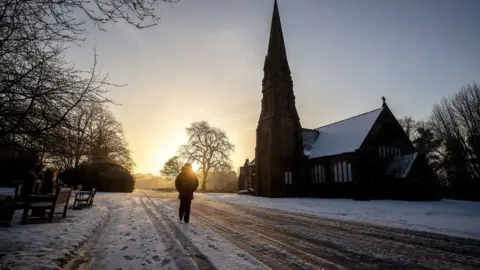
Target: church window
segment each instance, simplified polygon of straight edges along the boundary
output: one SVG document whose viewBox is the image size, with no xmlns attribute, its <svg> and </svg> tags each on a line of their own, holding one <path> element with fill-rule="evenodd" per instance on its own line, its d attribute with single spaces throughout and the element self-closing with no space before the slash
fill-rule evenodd
<svg viewBox="0 0 480 270">
<path fill-rule="evenodd" d="M 349 182 L 353 182 L 352 167 L 351 162 L 342 161 L 337 163 L 333 166 L 334 178 L 334 182 L 344 183 Z M 324 178 L 324 173 L 323 176 Z"/>
<path fill-rule="evenodd" d="M 334 173 L 334 181 L 337 182 L 338 182 L 338 177 L 337 168 L 337 164 L 335 164 L 333 169 Z"/>
<path fill-rule="evenodd" d="M 285 184 L 289 185 L 292 184 L 292 173 L 290 172 L 285 172 Z"/>
<path fill-rule="evenodd" d="M 324 183 L 325 181 L 325 175 L 324 168 L 323 166 L 318 164 L 318 165 L 315 166 L 316 170 L 316 183 Z"/>
<path fill-rule="evenodd" d="M 382 157 L 386 157 L 387 155 L 386 151 L 386 147 L 382 146 Z"/>
<path fill-rule="evenodd" d="M 348 173 L 348 182 L 353 182 L 352 172 L 352 168 L 351 163 L 348 163 L 347 167 Z"/>
</svg>

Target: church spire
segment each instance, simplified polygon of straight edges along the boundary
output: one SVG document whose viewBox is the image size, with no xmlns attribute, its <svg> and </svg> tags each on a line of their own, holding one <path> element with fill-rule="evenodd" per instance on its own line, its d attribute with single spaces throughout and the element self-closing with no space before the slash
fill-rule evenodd
<svg viewBox="0 0 480 270">
<path fill-rule="evenodd" d="M 290 75 L 290 71 L 288 63 L 285 45 L 281 23 L 277 0 L 275 0 L 272 18 L 271 29 L 270 34 L 268 51 L 265 62 L 264 71 L 266 77 L 275 77 L 276 79 L 280 79 L 280 77 L 285 76 L 287 77 L 282 79 L 287 79 L 291 80 Z"/>
</svg>

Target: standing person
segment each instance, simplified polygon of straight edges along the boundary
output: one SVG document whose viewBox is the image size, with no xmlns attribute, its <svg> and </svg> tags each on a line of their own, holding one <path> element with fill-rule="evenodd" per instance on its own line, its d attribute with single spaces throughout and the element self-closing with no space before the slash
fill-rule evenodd
<svg viewBox="0 0 480 270">
<path fill-rule="evenodd" d="M 179 216 L 180 222 L 184 220 L 185 224 L 189 222 L 190 209 L 191 205 L 191 200 L 193 200 L 193 194 L 198 187 L 199 183 L 198 178 L 196 174 L 193 170 L 191 164 L 187 163 L 182 167 L 182 171 L 177 177 L 175 183 L 176 188 L 179 193 L 180 206 L 179 209 Z"/>
</svg>

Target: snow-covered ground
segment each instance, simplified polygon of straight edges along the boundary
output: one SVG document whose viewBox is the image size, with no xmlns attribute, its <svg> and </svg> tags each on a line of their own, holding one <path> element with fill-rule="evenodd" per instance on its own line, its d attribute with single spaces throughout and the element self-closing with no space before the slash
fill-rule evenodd
<svg viewBox="0 0 480 270">
<path fill-rule="evenodd" d="M 351 220 L 402 228 L 427 231 L 480 239 L 480 203 L 456 201 L 424 202 L 385 201 L 358 201 L 338 199 L 292 198 L 273 199 L 233 194 L 198 194 L 198 200 L 194 202 L 196 207 L 210 217 L 197 214 L 193 216 L 191 224 L 179 224 L 177 218 L 178 200 L 170 193 L 160 193 L 144 191 L 138 191 L 131 194 L 117 193 L 96 193 L 94 207 L 77 211 L 70 208 L 65 219 L 59 217 L 52 223 L 43 223 L 20 225 L 21 211 L 16 212 L 11 228 L 0 228 L 0 269 L 57 269 L 68 261 L 67 269 L 193 269 L 197 266 L 209 266 L 219 269 L 268 269 L 254 253 L 249 253 L 233 244 L 235 239 L 221 233 L 224 228 L 214 226 L 226 217 L 216 216 L 229 207 L 236 212 L 235 217 L 242 218 L 242 209 L 234 204 L 240 204 L 310 214 L 329 218 Z M 13 194 L 13 189 L 0 189 L 0 194 Z M 274 230 L 268 233 L 267 237 L 277 238 Z M 282 229 L 282 223 L 275 223 L 276 229 Z M 222 204 L 213 202 L 231 202 L 233 206 Z M 332 235 L 336 231 L 330 228 Z M 345 237 L 342 233 L 339 237 Z"/>
<path fill-rule="evenodd" d="M 159 199 L 151 196 L 154 205 L 147 205 L 147 207 L 156 207 L 162 211 L 165 217 L 169 219 L 179 231 L 177 232 L 182 234 L 205 256 L 209 259 L 216 269 L 242 270 L 253 269 L 269 269 L 266 266 L 246 252 L 240 249 L 222 237 L 215 233 L 207 227 L 197 222 L 194 217 L 191 218 L 192 222 L 188 225 L 179 223 L 178 220 L 177 209 L 170 205 L 171 201 Z M 178 207 L 176 204 L 174 207 Z"/>
<path fill-rule="evenodd" d="M 89 264 L 88 269 L 177 269 L 172 259 L 167 251 L 167 247 L 162 243 L 162 239 L 157 235 L 155 227 L 145 213 L 140 201 L 140 198 L 131 194 L 119 194 L 116 198 L 111 198 L 110 209 L 111 211 L 110 216 L 96 243 L 94 243 L 92 253 L 93 261 Z"/>
<path fill-rule="evenodd" d="M 295 198 L 266 198 L 247 195 L 229 194 L 198 194 L 204 199 L 230 202 L 288 211 L 310 214 L 331 218 L 358 221 L 400 228 L 446 234 L 463 237 L 480 239 L 480 202 L 445 200 L 434 202 L 415 202 L 384 200 L 358 201 L 344 199 Z"/>
<path fill-rule="evenodd" d="M 12 221 L 12 226 L 8 228 L 0 228 L 0 269 L 59 269 L 58 265 L 69 259 L 77 248 L 83 245 L 101 224 L 108 214 L 108 209 L 101 203 L 95 203 L 95 206 L 90 209 L 80 210 L 75 210 L 69 209 L 66 218 L 62 218 L 61 215 L 57 215 L 53 223 L 43 223 L 20 225 L 20 221 L 22 213 L 21 209 L 16 212 Z M 13 193 L 12 189 L 1 188 L 0 194 L 6 194 Z M 101 201 L 103 196 L 98 196 L 95 201 Z M 73 199 L 69 202 L 73 205 Z"/>
</svg>

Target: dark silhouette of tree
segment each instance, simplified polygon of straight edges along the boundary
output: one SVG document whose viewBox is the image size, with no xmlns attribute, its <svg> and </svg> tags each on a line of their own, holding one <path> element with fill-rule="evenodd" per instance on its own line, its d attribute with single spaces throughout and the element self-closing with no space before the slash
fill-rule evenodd
<svg viewBox="0 0 480 270">
<path fill-rule="evenodd" d="M 164 177 L 169 180 L 175 180 L 177 176 L 181 171 L 183 164 L 179 157 L 177 156 L 173 156 L 164 163 L 163 167 L 160 171 L 160 175 Z"/>
<path fill-rule="evenodd" d="M 399 124 L 400 124 L 408 137 L 412 142 L 416 139 L 417 135 L 416 130 L 417 123 L 413 118 L 409 116 L 405 116 L 405 117 L 398 119 Z"/>
<path fill-rule="evenodd" d="M 229 171 L 232 167 L 230 159 L 230 155 L 234 152 L 235 146 L 230 141 L 225 131 L 215 127 L 210 126 L 208 122 L 204 121 L 192 123 L 186 130 L 189 139 L 187 144 L 181 146 L 179 150 L 179 156 L 191 163 L 196 163 L 200 164 L 202 183 L 201 187 L 202 191 L 206 191 L 206 183 L 209 172 L 216 171 Z"/>
<path fill-rule="evenodd" d="M 450 97 L 442 99 L 441 103 L 434 106 L 430 120 L 432 124 L 435 137 L 443 142 L 443 145 L 440 152 L 442 160 L 442 171 L 446 179 L 445 183 L 449 185 L 459 197 L 469 199 L 480 199 L 474 190 L 480 189 L 480 148 L 478 143 L 480 138 L 480 90 L 477 84 L 473 83 L 472 85 L 467 85 L 454 95 Z"/>
<path fill-rule="evenodd" d="M 69 44 L 83 42 L 87 26 L 90 22 L 102 31 L 107 24 L 123 21 L 137 28 L 145 28 L 157 24 L 159 19 L 154 10 L 161 3 L 174 3 L 178 0 L 152 0 L 148 1 L 138 0 L 76 0 L 54 1 L 32 0 L 0 0 L 0 153 L 2 158 L 15 160 L 19 153 L 29 152 L 31 157 L 36 156 L 35 165 L 53 158 L 64 160 L 65 167 L 76 166 L 85 161 L 84 149 L 89 148 L 90 155 L 95 148 L 96 154 L 89 157 L 97 159 L 102 151 L 105 159 L 105 145 L 109 145 L 109 153 L 116 153 L 115 157 L 109 154 L 108 158 L 128 168 L 133 164 L 129 157 L 128 148 L 118 148 L 122 140 L 123 131 L 118 128 L 114 137 L 97 132 L 97 148 L 90 144 L 86 147 L 82 143 L 84 139 L 81 130 L 85 128 L 86 120 L 74 121 L 86 117 L 78 107 L 91 107 L 111 102 L 104 96 L 110 86 L 118 86 L 108 82 L 108 78 L 97 72 L 97 56 L 94 51 L 93 63 L 90 69 L 80 70 L 66 60 L 65 53 Z M 56 153 L 62 156 L 52 157 Z M 111 146 L 110 139 L 115 141 Z M 67 145 L 72 140 L 72 145 Z"/>
</svg>

